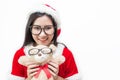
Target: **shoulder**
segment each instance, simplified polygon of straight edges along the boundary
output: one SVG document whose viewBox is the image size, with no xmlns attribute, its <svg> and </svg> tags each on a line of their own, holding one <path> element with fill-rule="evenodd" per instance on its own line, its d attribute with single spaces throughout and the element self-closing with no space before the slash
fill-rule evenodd
<svg viewBox="0 0 120 80">
<path fill-rule="evenodd" d="M 69 62 L 74 61 L 74 57 L 72 52 L 66 47 L 65 47 L 63 51 L 63 53 L 62 53 L 66 60 L 66 62 L 68 62 L 71 61 Z"/>
<path fill-rule="evenodd" d="M 22 76 L 23 77 L 25 77 L 24 73 L 26 69 L 26 67 L 20 64 L 19 65 L 18 59 L 22 56 L 24 55 L 24 48 L 21 48 L 19 49 L 15 52 L 12 64 L 12 68 L 11 73 L 12 77 L 11 80 L 23 80 Z"/>
<path fill-rule="evenodd" d="M 23 47 L 19 49 L 15 52 L 14 57 L 14 58 L 18 58 L 23 55 L 25 55 L 24 52 L 24 48 Z"/>
<path fill-rule="evenodd" d="M 70 49 L 63 43 L 58 43 L 58 48 L 61 52 L 63 56 L 64 55 L 66 57 L 72 57 L 73 55 Z"/>
</svg>

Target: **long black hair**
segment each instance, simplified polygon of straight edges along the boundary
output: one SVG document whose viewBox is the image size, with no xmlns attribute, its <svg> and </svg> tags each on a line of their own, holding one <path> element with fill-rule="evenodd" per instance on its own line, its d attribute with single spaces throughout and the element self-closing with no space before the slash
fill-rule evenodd
<svg viewBox="0 0 120 80">
<path fill-rule="evenodd" d="M 56 42 L 57 38 L 57 24 L 53 17 L 50 15 L 46 13 L 37 12 L 33 12 L 35 13 L 32 13 L 29 17 L 26 27 L 25 31 L 25 35 L 24 42 L 22 47 L 23 47 L 31 43 L 35 43 L 34 38 L 33 40 L 32 34 L 30 28 L 33 24 L 35 20 L 39 17 L 41 17 L 45 15 L 49 17 L 51 20 L 53 24 L 55 32 L 54 31 L 54 36 L 52 40 L 54 45 L 58 46 L 57 45 L 57 40 Z"/>
</svg>

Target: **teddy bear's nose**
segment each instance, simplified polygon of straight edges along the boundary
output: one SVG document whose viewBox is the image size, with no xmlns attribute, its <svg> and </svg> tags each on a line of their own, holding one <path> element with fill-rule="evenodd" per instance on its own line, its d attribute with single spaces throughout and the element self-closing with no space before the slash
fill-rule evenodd
<svg viewBox="0 0 120 80">
<path fill-rule="evenodd" d="M 41 56 L 41 54 L 38 54 L 38 56 Z"/>
</svg>

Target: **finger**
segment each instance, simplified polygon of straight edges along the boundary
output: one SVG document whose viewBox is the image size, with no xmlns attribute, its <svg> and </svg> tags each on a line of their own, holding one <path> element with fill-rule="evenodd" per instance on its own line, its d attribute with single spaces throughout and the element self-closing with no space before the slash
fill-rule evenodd
<svg viewBox="0 0 120 80">
<path fill-rule="evenodd" d="M 38 71 L 39 69 L 40 68 L 36 68 L 34 69 L 28 69 L 28 73 L 33 73 Z"/>
<path fill-rule="evenodd" d="M 32 65 L 37 63 L 34 62 L 27 62 L 26 64 L 27 66 Z"/>
<path fill-rule="evenodd" d="M 28 68 L 29 69 L 37 68 L 39 65 L 35 64 L 31 64 L 33 65 L 29 65 Z"/>
<path fill-rule="evenodd" d="M 36 75 L 38 73 L 36 72 L 32 73 L 29 75 L 32 77 Z"/>
<path fill-rule="evenodd" d="M 29 69 L 27 70 L 27 74 L 31 76 L 31 77 L 36 74 L 39 69 L 40 68 L 32 68 L 34 69 Z"/>
<path fill-rule="evenodd" d="M 58 70 L 60 69 L 54 67 L 50 65 L 48 65 L 49 70 L 53 72 L 54 74 L 58 74 Z"/>
<path fill-rule="evenodd" d="M 59 67 L 57 63 L 53 62 L 49 62 L 49 65 L 53 66 L 54 68 L 58 68 Z"/>
<path fill-rule="evenodd" d="M 55 74 L 50 68 L 49 70 L 50 72 L 53 76 L 57 76 L 57 74 Z"/>
<path fill-rule="evenodd" d="M 54 79 L 55 80 L 57 80 L 58 76 L 58 74 L 56 74 L 50 70 L 49 70 L 52 75 Z"/>
</svg>

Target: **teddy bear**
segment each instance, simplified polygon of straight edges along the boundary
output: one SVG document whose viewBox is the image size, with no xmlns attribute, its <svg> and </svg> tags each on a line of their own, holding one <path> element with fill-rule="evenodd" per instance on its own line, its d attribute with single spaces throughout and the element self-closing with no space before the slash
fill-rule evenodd
<svg viewBox="0 0 120 80">
<path fill-rule="evenodd" d="M 48 65 L 47 63 L 51 60 L 53 60 L 58 63 L 58 65 L 62 64 L 65 60 L 65 57 L 61 54 L 57 55 L 55 54 L 56 48 L 57 47 L 53 44 L 49 45 L 51 46 L 40 45 L 34 46 L 28 46 L 28 47 L 24 49 L 24 51 L 26 55 L 22 56 L 18 59 L 19 64 L 20 64 L 27 67 L 29 62 L 33 62 L 39 65 L 39 70 L 38 70 L 36 75 L 32 77 L 32 79 L 30 80 L 54 80 L 52 75 L 51 74 L 48 69 Z"/>
</svg>

